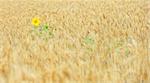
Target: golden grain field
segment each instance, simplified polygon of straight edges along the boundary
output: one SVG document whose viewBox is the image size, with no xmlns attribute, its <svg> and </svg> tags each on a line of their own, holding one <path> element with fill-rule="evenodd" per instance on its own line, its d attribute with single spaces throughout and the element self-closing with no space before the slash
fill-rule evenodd
<svg viewBox="0 0 150 83">
<path fill-rule="evenodd" d="M 150 83 L 150 44 L 148 44 L 150 41 L 150 29 L 149 31 L 150 21 L 149 19 L 150 15 L 150 7 L 149 0 L 0 0 L 0 83 Z M 49 35 L 45 32 L 40 32 L 39 28 L 34 28 L 31 22 L 34 17 L 38 17 L 42 26 L 47 23 L 48 27 Z"/>
</svg>

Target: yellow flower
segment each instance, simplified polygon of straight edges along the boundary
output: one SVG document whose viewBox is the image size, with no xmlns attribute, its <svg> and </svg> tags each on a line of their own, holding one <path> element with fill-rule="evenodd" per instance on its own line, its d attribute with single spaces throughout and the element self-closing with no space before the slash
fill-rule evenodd
<svg viewBox="0 0 150 83">
<path fill-rule="evenodd" d="M 33 18 L 32 20 L 32 24 L 37 27 L 40 25 L 40 20 L 37 18 Z"/>
</svg>

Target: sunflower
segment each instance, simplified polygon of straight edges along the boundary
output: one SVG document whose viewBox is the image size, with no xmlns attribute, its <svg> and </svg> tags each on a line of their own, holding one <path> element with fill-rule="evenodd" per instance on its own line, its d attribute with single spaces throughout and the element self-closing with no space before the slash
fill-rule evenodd
<svg viewBox="0 0 150 83">
<path fill-rule="evenodd" d="M 40 20 L 37 18 L 33 18 L 32 20 L 32 24 L 36 27 L 38 27 L 40 24 Z"/>
</svg>

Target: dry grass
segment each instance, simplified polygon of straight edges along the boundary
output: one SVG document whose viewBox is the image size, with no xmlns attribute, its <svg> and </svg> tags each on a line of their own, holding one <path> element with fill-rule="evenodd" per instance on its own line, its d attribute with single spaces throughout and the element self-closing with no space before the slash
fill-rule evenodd
<svg viewBox="0 0 150 83">
<path fill-rule="evenodd" d="M 0 83 L 150 83 L 150 57 L 148 54 L 150 47 L 148 49 L 148 38 L 150 38 L 148 21 L 148 11 L 150 7 L 148 9 L 148 0 L 90 0 L 55 0 L 34 0 L 36 1 L 28 0 L 0 0 Z M 31 31 L 32 30 L 31 19 L 36 16 L 39 17 L 42 23 L 48 23 L 52 30 L 54 36 L 47 40 L 43 39 L 45 36 L 40 37 Z M 89 35 L 92 39 L 92 43 L 85 43 L 85 38 Z"/>
</svg>

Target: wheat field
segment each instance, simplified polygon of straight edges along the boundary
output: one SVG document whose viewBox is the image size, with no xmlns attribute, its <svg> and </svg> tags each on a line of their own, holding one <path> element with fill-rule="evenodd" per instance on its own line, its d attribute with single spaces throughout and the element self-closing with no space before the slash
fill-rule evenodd
<svg viewBox="0 0 150 83">
<path fill-rule="evenodd" d="M 150 29 L 149 31 L 150 21 L 149 19 L 150 15 L 150 7 L 149 0 L 0 0 L 0 83 L 150 83 L 150 53 L 149 55 L 150 47 L 149 41 L 150 37 Z M 37 17 L 41 20 L 41 25 L 48 24 L 48 30 L 51 35 L 44 32 L 40 32 L 39 28 L 34 28 L 31 22 L 33 17 Z"/>
</svg>

